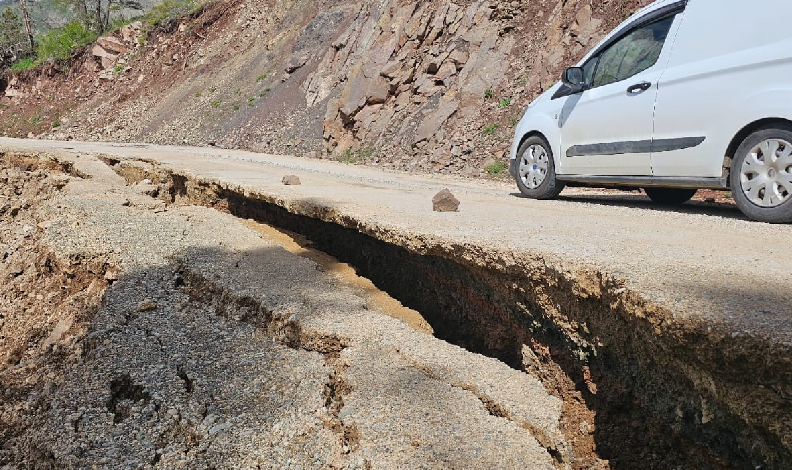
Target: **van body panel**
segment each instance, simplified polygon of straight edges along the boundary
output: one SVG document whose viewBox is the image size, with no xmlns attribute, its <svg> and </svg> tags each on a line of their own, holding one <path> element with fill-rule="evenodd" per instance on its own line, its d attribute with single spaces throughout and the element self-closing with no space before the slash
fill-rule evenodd
<svg viewBox="0 0 792 470">
<path fill-rule="evenodd" d="M 526 134 L 537 132 L 546 137 L 553 151 L 555 166 L 559 174 L 613 174 L 652 175 L 651 154 L 643 152 L 612 155 L 588 155 L 567 157 L 566 152 L 572 145 L 609 143 L 614 141 L 608 133 L 613 129 L 602 120 L 603 113 L 618 119 L 619 140 L 628 141 L 651 140 L 653 131 L 653 111 L 657 89 L 656 85 L 667 63 L 680 21 L 678 17 L 671 26 L 667 40 L 656 63 L 648 69 L 625 80 L 588 90 L 582 93 L 555 99 L 551 98 L 563 85 L 557 84 L 540 96 L 529 108 L 517 126 L 510 154 L 511 160 L 516 158 L 520 142 Z M 603 38 L 600 44 L 605 44 L 623 34 L 635 22 L 660 9 L 680 2 L 676 0 L 661 0 L 644 8 L 630 17 Z M 644 92 L 632 95 L 626 92 L 630 85 L 646 81 L 653 86 Z M 584 64 L 599 48 L 595 48 L 580 61 L 579 65 Z"/>
<path fill-rule="evenodd" d="M 727 149 L 737 134 L 753 122 L 770 118 L 792 120 L 792 32 L 779 21 L 792 15 L 792 0 L 758 0 L 752 3 L 741 0 L 659 0 L 637 12 L 612 31 L 576 65 L 582 66 L 620 38 L 634 25 L 664 9 L 683 7 L 684 11 L 677 15 L 656 64 L 628 79 L 553 99 L 565 87 L 558 82 L 530 105 L 517 127 L 510 157 L 514 160 L 522 137 L 532 132 L 544 135 L 553 151 L 556 173 L 560 175 L 619 176 L 652 176 L 660 178 L 722 178 Z M 627 87 L 642 81 L 652 83 L 652 88 L 634 96 L 628 96 Z M 614 155 L 596 153 L 596 149 L 609 149 Z"/>
<path fill-rule="evenodd" d="M 638 73 L 605 85 L 594 87 L 577 94 L 561 98 L 564 102 L 558 121 L 561 132 L 560 166 L 565 174 L 578 174 L 652 176 L 651 155 L 648 151 L 629 151 L 633 148 L 639 149 L 644 142 L 648 149 L 653 133 L 653 113 L 657 90 L 656 86 L 665 67 L 681 20 L 681 15 L 677 15 L 672 21 L 666 17 L 667 33 L 658 55 L 651 66 Z M 650 18 L 653 10 L 665 11 L 657 7 L 616 30 L 614 37 L 618 38 L 635 29 L 635 22 Z M 648 88 L 634 92 L 628 91 L 633 85 L 645 84 Z M 622 149 L 606 153 L 597 153 L 598 148 Z M 638 146 L 622 145 L 625 143 L 638 143 Z M 610 119 L 602 120 L 602 115 L 608 115 Z"/>
<path fill-rule="evenodd" d="M 666 69 L 659 83 L 654 123 L 654 140 L 687 137 L 705 137 L 705 141 L 698 147 L 652 154 L 652 165 L 655 176 L 717 177 L 723 173 L 723 162 L 728 146 L 737 133 L 748 124 L 766 118 L 790 118 L 792 86 L 792 39 L 789 32 L 773 26 L 777 19 L 792 14 L 792 2 L 769 0 L 754 1 L 748 6 L 740 0 L 690 0 Z M 750 8 L 750 15 L 746 16 L 746 8 Z M 716 23 L 718 28 L 707 28 Z"/>
</svg>

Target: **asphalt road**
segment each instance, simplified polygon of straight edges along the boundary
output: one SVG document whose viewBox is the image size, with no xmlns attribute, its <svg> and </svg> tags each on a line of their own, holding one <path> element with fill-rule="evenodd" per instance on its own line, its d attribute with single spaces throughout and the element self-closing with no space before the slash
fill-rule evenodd
<svg viewBox="0 0 792 470">
<path fill-rule="evenodd" d="M 168 147 L 148 145 L 0 139 L 0 149 L 35 151 L 56 150 L 79 154 L 88 152 L 110 154 L 125 158 L 150 160 L 194 176 L 236 185 L 289 202 L 312 200 L 332 208 L 374 232 L 402 239 L 403 243 L 465 244 L 523 256 L 557 260 L 570 270 L 595 270 L 622 280 L 629 290 L 673 313 L 675 318 L 703 321 L 740 335 L 748 335 L 788 346 L 792 343 L 792 272 L 788 264 L 792 226 L 757 223 L 744 218 L 735 208 L 727 205 L 697 204 L 674 209 L 659 207 L 632 192 L 622 195 L 566 190 L 558 201 L 536 201 L 520 197 L 514 185 L 427 175 L 413 175 L 327 161 L 213 148 Z M 442 188 L 449 188 L 461 202 L 459 213 L 433 213 L 430 198 Z M 303 182 L 300 186 L 283 186 L 280 181 L 285 174 L 297 174 Z"/>
</svg>

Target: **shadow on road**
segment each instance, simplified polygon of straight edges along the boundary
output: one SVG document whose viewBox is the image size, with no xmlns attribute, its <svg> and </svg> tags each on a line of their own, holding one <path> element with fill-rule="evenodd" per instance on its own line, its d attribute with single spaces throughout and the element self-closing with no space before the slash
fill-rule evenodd
<svg viewBox="0 0 792 470">
<path fill-rule="evenodd" d="M 748 220 L 733 204 L 714 202 L 691 201 L 679 206 L 672 206 L 662 205 L 654 202 L 644 195 L 626 193 L 622 194 L 588 194 L 560 195 L 557 200 L 600 206 L 635 208 L 655 212 L 705 215 L 738 220 Z M 519 198 L 526 198 L 521 193 L 515 192 L 510 195 Z"/>
</svg>

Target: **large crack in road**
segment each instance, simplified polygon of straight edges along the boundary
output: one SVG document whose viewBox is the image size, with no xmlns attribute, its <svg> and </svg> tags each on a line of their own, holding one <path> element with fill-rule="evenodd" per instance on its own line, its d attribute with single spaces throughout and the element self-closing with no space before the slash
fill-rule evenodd
<svg viewBox="0 0 792 470">
<path fill-rule="evenodd" d="M 405 243 L 388 243 L 396 237 L 379 233 L 374 237 L 357 229 L 358 222 L 313 201 L 287 208 L 270 198 L 228 185 L 158 170 L 156 176 L 141 172 L 162 182 L 161 190 L 155 192 L 174 202 L 204 205 L 300 234 L 320 250 L 354 266 L 358 272 L 405 305 L 421 313 L 438 337 L 469 350 L 499 359 L 515 369 L 531 371 L 565 402 L 564 424 L 567 439 L 575 443 L 575 431 L 590 424 L 596 429 L 595 447 L 582 438 L 578 447 L 596 449 L 599 456 L 609 459 L 615 468 L 667 468 L 671 466 L 705 468 L 754 468 L 756 462 L 789 461 L 789 451 L 777 439 L 760 428 L 747 429 L 744 422 L 719 401 L 698 389 L 695 380 L 705 380 L 725 368 L 733 375 L 736 367 L 756 371 L 743 358 L 718 357 L 711 365 L 701 361 L 704 350 L 711 356 L 721 345 L 711 343 L 712 338 L 690 329 L 657 337 L 657 326 L 648 318 L 652 307 L 631 295 L 619 283 L 593 271 L 583 280 L 539 263 L 521 263 L 499 259 L 477 247 L 452 247 L 452 253 L 433 253 L 404 248 Z M 534 431 L 534 436 L 557 453 L 550 441 Z M 129 165 L 120 165 L 118 173 L 133 172 Z M 424 245 L 423 240 L 412 240 L 413 245 Z"/>
<path fill-rule="evenodd" d="M 128 185 L 95 157 L 74 157 L 75 164 L 86 178 L 69 177 L 60 192 L 23 203 L 18 192 L 8 195 L 12 206 L 28 204 L 3 220 L 2 234 L 27 219 L 37 235 L 14 247 L 14 253 L 51 253 L 54 259 L 103 261 L 86 276 L 87 290 L 102 301 L 85 307 L 80 324 L 63 330 L 58 317 L 73 315 L 61 302 L 46 302 L 61 286 L 46 284 L 35 259 L 1 275 L 25 279 L 25 283 L 3 284 L 3 295 L 40 294 L 43 310 L 19 317 L 3 306 L 3 334 L 17 327 L 24 341 L 7 354 L 0 375 L 5 386 L 0 401 L 0 464 L 15 468 L 173 468 L 184 465 L 194 468 L 444 468 L 564 468 L 599 461 L 595 456 L 565 455 L 563 463 L 552 455 L 566 445 L 558 429 L 561 401 L 547 394 L 539 382 L 496 361 L 477 356 L 439 340 L 398 320 L 371 310 L 371 297 L 344 286 L 311 260 L 291 253 L 249 227 L 249 222 L 213 210 L 185 204 L 167 205 L 145 194 L 146 185 Z M 494 408 L 508 410 L 535 431 L 491 412 Z M 9 170 L 24 182 L 31 174 L 11 161 Z M 552 448 L 544 448 L 535 436 L 550 437 Z"/>
<path fill-rule="evenodd" d="M 248 325 L 264 337 L 299 354 L 318 354 L 322 392 L 315 396 L 318 421 L 331 435 L 323 464 L 335 467 L 400 467 L 411 466 L 605 468 L 787 468 L 792 462 L 788 429 L 789 356 L 782 347 L 751 336 L 716 330 L 713 325 L 675 318 L 674 314 L 634 293 L 619 280 L 595 270 L 567 270 L 554 259 L 506 252 L 477 245 L 448 243 L 377 227 L 315 199 L 290 200 L 144 161 L 106 155 L 101 160 L 127 183 L 122 206 L 169 214 L 195 211 L 208 221 L 200 205 L 218 209 L 217 231 L 171 249 L 168 266 L 155 271 L 171 284 L 172 294 L 231 323 Z M 390 314 L 413 325 L 406 334 L 380 316 L 371 317 L 378 302 L 336 279 L 331 290 L 354 292 L 354 300 L 340 302 L 304 278 L 327 277 L 327 264 L 290 246 L 308 265 L 297 271 L 270 269 L 272 252 L 230 246 L 219 227 L 230 227 L 228 217 L 268 238 L 264 223 L 351 267 L 399 304 Z M 186 444 L 185 456 L 201 446 L 186 445 L 200 440 L 183 424 L 160 435 Z M 425 331 L 469 351 L 497 359 L 501 365 L 440 347 Z M 160 445 L 152 458 L 159 464 L 174 462 L 174 453 Z M 276 278 L 293 280 L 292 293 L 274 295 Z M 185 365 L 175 372 L 181 385 L 195 381 Z M 76 162 L 96 171 L 97 158 L 83 156 Z M 156 338 L 160 349 L 168 345 L 148 326 L 143 335 Z M 466 427 L 471 419 L 484 424 L 478 432 Z M 139 387 L 141 379 L 131 374 L 128 383 Z M 538 397 L 549 392 L 558 405 Z M 531 379 L 542 380 L 538 396 Z M 516 448 L 525 454 L 503 455 Z M 422 415 L 422 428 L 413 419 Z"/>
</svg>

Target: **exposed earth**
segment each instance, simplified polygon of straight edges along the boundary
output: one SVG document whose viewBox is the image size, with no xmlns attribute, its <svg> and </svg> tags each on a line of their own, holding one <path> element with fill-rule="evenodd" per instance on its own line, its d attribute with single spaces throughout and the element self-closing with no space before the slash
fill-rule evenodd
<svg viewBox="0 0 792 470">
<path fill-rule="evenodd" d="M 129 185 L 96 156 L 57 160 L 30 154 L 3 154 L 2 237 L 2 337 L 0 463 L 5 468 L 372 468 L 522 468 L 554 468 L 561 461 L 577 467 L 598 464 L 595 455 L 576 452 L 562 431 L 562 401 L 548 393 L 536 378 L 432 337 L 424 324 L 419 331 L 380 312 L 378 303 L 312 261 L 284 250 L 266 229 L 252 230 L 248 222 L 191 204 L 166 204 L 145 194 L 152 186 L 144 183 Z"/>
</svg>

